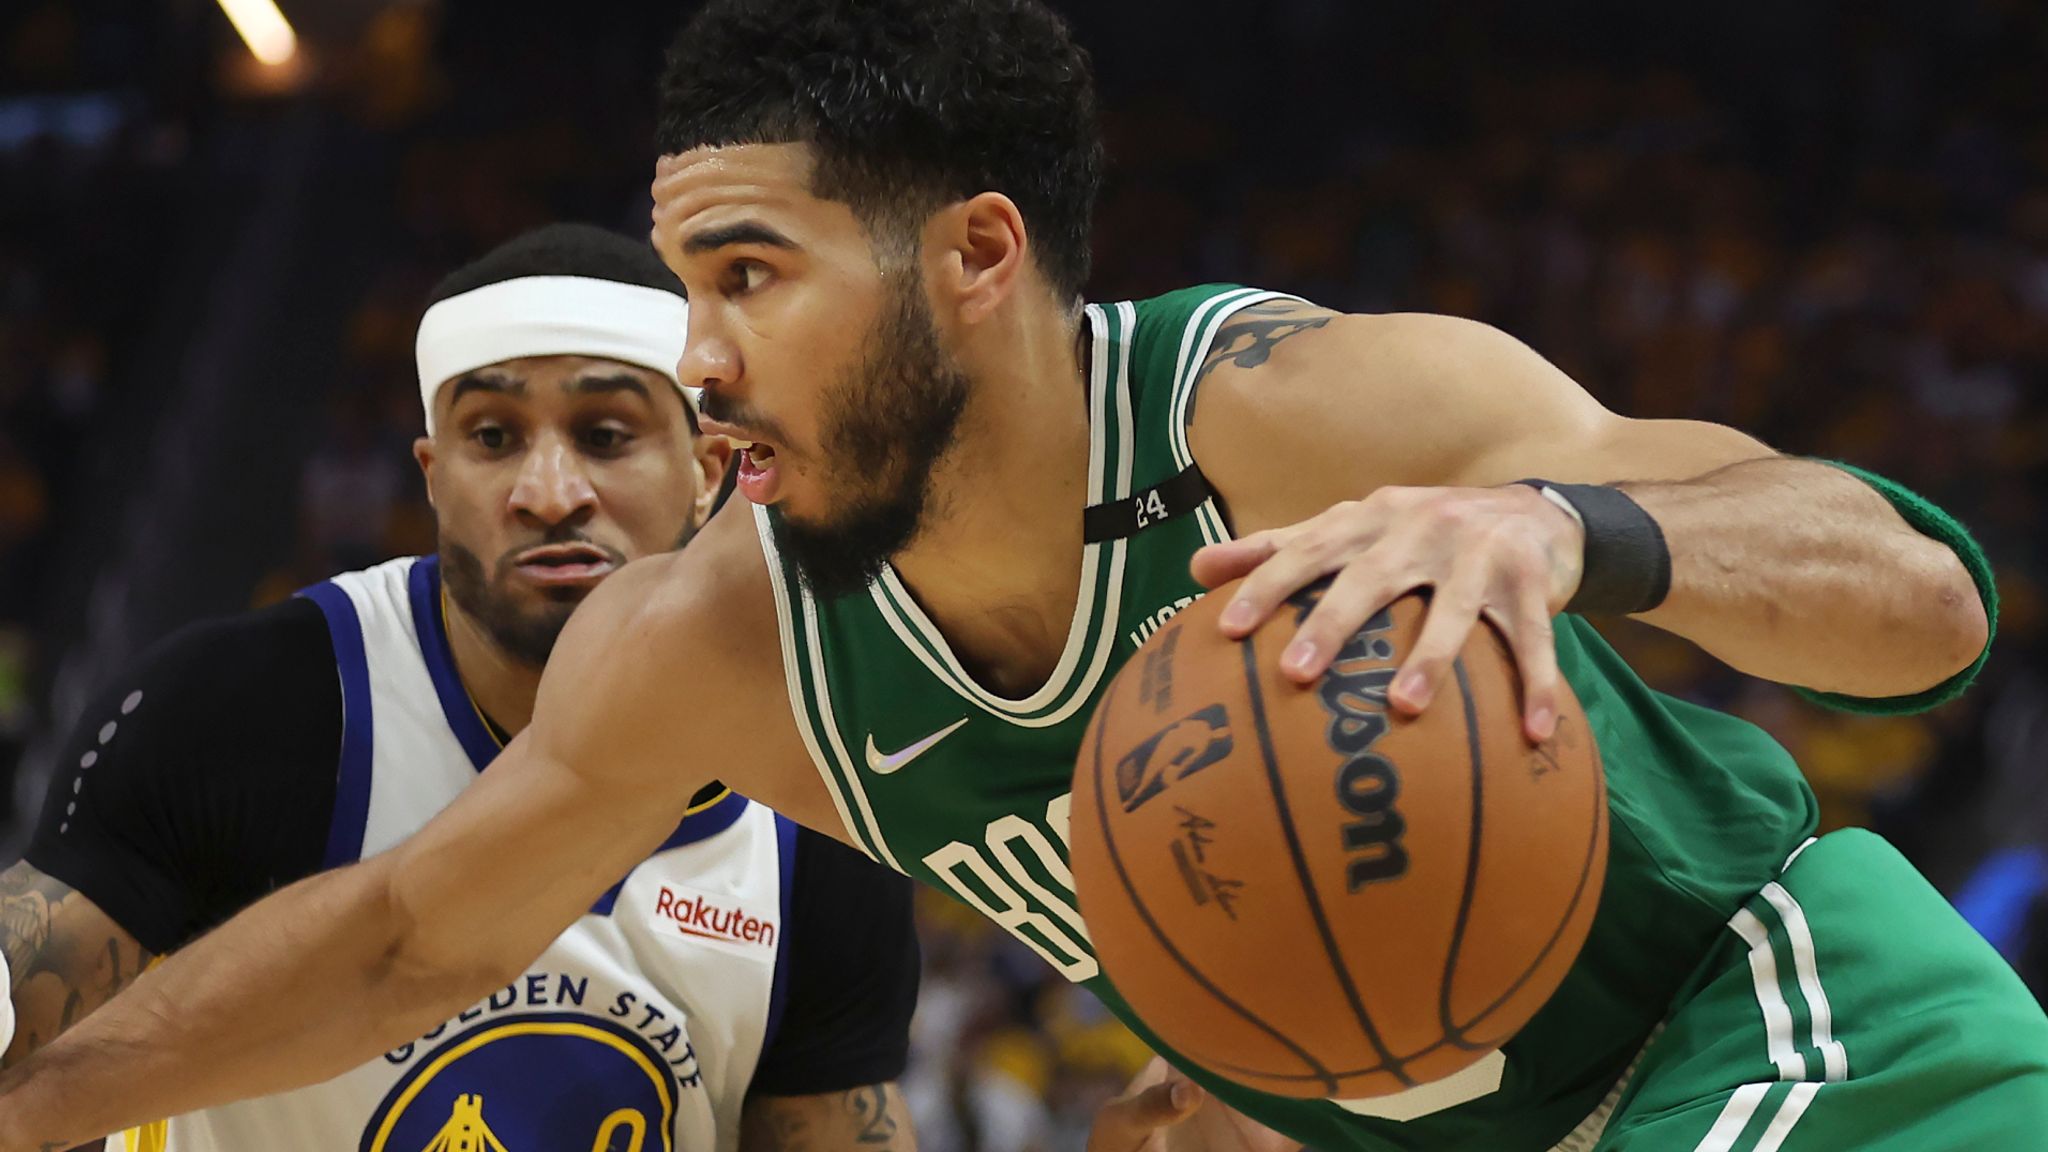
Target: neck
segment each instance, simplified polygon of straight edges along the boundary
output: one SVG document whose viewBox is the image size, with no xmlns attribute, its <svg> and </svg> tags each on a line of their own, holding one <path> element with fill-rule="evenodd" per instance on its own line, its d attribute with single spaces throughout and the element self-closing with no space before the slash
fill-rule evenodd
<svg viewBox="0 0 2048 1152">
<path fill-rule="evenodd" d="M 459 680 L 475 705 L 482 711 L 487 719 L 514 737 L 530 722 L 542 670 L 514 659 L 488 637 L 488 633 L 450 597 L 443 597 L 443 611 L 451 651 Z"/>
<path fill-rule="evenodd" d="M 1088 323 L 1050 312 L 1021 322 L 979 374 L 954 447 L 935 469 L 928 520 L 914 544 L 894 559 L 895 569 L 959 658 L 986 688 L 1013 699 L 1042 687 L 1061 655 L 1078 602 L 1090 439 L 1086 350 L 1093 338 Z"/>
</svg>

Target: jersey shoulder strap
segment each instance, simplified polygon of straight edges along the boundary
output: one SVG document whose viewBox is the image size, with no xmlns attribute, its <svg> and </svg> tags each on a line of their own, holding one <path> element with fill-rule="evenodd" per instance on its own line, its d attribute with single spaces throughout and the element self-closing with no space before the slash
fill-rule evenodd
<svg viewBox="0 0 2048 1152">
<path fill-rule="evenodd" d="M 1218 283 L 1190 287 L 1132 303 L 1133 319 L 1130 335 L 1132 384 L 1141 391 L 1150 391 L 1149 384 L 1167 388 L 1184 373 L 1193 354 L 1197 317 L 1206 318 L 1221 306 L 1256 291 L 1239 285 Z"/>
<path fill-rule="evenodd" d="M 1171 496 L 1177 483 L 1193 495 L 1198 486 L 1182 474 L 1200 474 L 1187 438 L 1205 365 L 1220 345 L 1219 338 L 1231 318 L 1246 309 L 1275 300 L 1297 299 L 1284 293 L 1226 284 L 1209 284 L 1116 306 L 1128 316 L 1129 387 L 1138 466 L 1134 490 L 1142 497 L 1156 485 L 1163 499 Z"/>
<path fill-rule="evenodd" d="M 498 742 L 461 683 L 443 623 L 438 563 L 430 557 L 399 559 L 358 572 L 344 573 L 299 594 L 320 606 L 329 624 L 343 697 L 343 732 L 334 816 L 323 866 L 343 866 L 398 842 L 463 789 L 498 754 Z"/>
</svg>

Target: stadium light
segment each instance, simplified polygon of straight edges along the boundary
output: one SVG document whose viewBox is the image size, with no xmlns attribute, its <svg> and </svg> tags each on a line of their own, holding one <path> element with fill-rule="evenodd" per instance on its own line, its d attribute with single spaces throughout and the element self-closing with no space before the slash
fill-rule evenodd
<svg viewBox="0 0 2048 1152">
<path fill-rule="evenodd" d="M 290 60 L 296 52 L 296 35 L 273 0 L 219 0 L 220 6 L 254 57 L 265 65 L 280 65 Z"/>
</svg>

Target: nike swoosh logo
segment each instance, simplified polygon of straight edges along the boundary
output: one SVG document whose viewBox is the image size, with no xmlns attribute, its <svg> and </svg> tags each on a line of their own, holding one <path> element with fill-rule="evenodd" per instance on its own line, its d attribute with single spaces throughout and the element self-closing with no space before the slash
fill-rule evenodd
<svg viewBox="0 0 2048 1152">
<path fill-rule="evenodd" d="M 865 753 L 868 769 L 878 775 L 888 775 L 897 772 L 965 725 L 969 718 L 964 717 L 951 725 L 924 738 L 894 753 L 885 755 L 877 748 L 871 732 L 866 739 Z"/>
</svg>

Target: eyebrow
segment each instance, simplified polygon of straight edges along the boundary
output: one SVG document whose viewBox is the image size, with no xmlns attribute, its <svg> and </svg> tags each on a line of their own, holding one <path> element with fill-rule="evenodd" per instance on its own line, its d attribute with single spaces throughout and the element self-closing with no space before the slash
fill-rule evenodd
<svg viewBox="0 0 2048 1152">
<path fill-rule="evenodd" d="M 653 396 L 645 383 L 632 375 L 622 374 L 578 376 L 564 385 L 570 393 L 578 395 L 600 395 L 624 392 L 629 392 L 651 402 Z"/>
<path fill-rule="evenodd" d="M 525 396 L 526 388 L 524 381 L 515 378 L 494 374 L 489 375 L 469 373 L 456 380 L 450 393 L 449 403 L 451 408 L 460 402 L 464 396 L 474 393 L 483 393 L 516 396 Z"/>
<path fill-rule="evenodd" d="M 796 249 L 796 244 L 778 231 L 761 222 L 749 220 L 705 230 L 694 234 L 683 242 L 682 251 L 687 255 L 695 255 L 732 245 L 755 244 L 790 250 Z"/>
<path fill-rule="evenodd" d="M 581 376 L 569 382 L 565 387 L 574 395 L 601 395 L 625 392 L 636 395 L 650 405 L 655 405 L 654 395 L 642 379 L 628 374 Z M 692 403 L 678 392 L 679 401 L 692 436 L 700 433 L 698 416 Z"/>
</svg>

